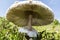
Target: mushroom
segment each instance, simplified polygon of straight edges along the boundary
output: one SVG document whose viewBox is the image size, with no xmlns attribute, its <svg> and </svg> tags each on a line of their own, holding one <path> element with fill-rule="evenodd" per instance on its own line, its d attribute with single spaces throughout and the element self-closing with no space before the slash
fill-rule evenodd
<svg viewBox="0 0 60 40">
<path fill-rule="evenodd" d="M 15 2 L 12 6 L 8 8 L 6 17 L 8 21 L 9 20 L 11 22 L 12 22 L 17 25 L 20 26 L 24 27 L 23 28 L 24 30 L 24 28 L 30 31 L 34 30 L 32 26 L 38 26 L 47 25 L 53 22 L 54 18 L 53 12 L 51 8 L 48 7 L 48 6 L 41 2 L 37 1 L 24 1 L 20 2 Z"/>
</svg>

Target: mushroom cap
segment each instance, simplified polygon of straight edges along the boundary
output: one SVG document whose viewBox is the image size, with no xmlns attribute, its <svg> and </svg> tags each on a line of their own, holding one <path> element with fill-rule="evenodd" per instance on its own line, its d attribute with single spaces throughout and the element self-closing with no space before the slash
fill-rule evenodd
<svg viewBox="0 0 60 40">
<path fill-rule="evenodd" d="M 15 2 L 12 6 L 8 8 L 6 17 L 8 21 L 9 20 L 11 22 L 12 22 L 17 25 L 22 26 L 27 26 L 28 18 L 29 15 L 32 15 L 33 19 L 32 17 L 32 26 L 40 26 L 50 24 L 52 21 L 53 23 L 54 17 L 53 12 L 51 8 L 48 7 L 48 6 L 41 2 L 36 1 L 32 1 L 31 3 L 28 1 L 24 1 L 20 2 Z"/>
</svg>

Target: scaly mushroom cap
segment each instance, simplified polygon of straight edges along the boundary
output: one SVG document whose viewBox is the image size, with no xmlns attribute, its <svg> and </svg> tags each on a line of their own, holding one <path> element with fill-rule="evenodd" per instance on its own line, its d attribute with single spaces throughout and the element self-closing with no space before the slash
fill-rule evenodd
<svg viewBox="0 0 60 40">
<path fill-rule="evenodd" d="M 31 15 L 32 15 L 33 19 L 32 17 L 32 26 L 37 26 L 50 24 L 52 21 L 53 23 L 54 17 L 52 10 L 47 6 L 41 2 L 36 1 L 32 1 L 31 3 L 28 1 L 24 1 L 22 2 L 17 2 L 12 5 L 7 11 L 7 13 L 6 18 L 11 22 L 12 22 L 17 25 L 22 26 L 26 26 L 28 21 L 28 16 Z"/>
</svg>

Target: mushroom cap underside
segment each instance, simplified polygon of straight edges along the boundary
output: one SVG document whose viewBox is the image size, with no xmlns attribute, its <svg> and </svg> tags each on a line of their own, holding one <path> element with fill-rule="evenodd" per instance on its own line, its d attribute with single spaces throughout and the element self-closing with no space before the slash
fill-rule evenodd
<svg viewBox="0 0 60 40">
<path fill-rule="evenodd" d="M 32 26 L 38 26 L 50 24 L 52 21 L 53 23 L 54 17 L 52 10 L 44 4 L 42 2 L 38 3 L 37 1 L 37 3 L 31 2 L 33 3 L 24 2 L 26 3 L 22 2 L 24 3 L 17 2 L 19 3 L 15 3 L 8 9 L 6 18 L 10 21 L 17 25 L 22 26 L 26 26 L 28 21 L 28 16 L 31 15 L 32 15 Z"/>
</svg>

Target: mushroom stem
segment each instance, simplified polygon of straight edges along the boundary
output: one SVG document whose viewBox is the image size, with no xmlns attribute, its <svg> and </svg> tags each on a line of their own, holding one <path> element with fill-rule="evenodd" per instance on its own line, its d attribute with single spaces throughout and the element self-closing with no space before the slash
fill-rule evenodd
<svg viewBox="0 0 60 40">
<path fill-rule="evenodd" d="M 31 30 L 32 30 L 32 15 L 29 15 L 28 20 L 28 29 Z"/>
</svg>

